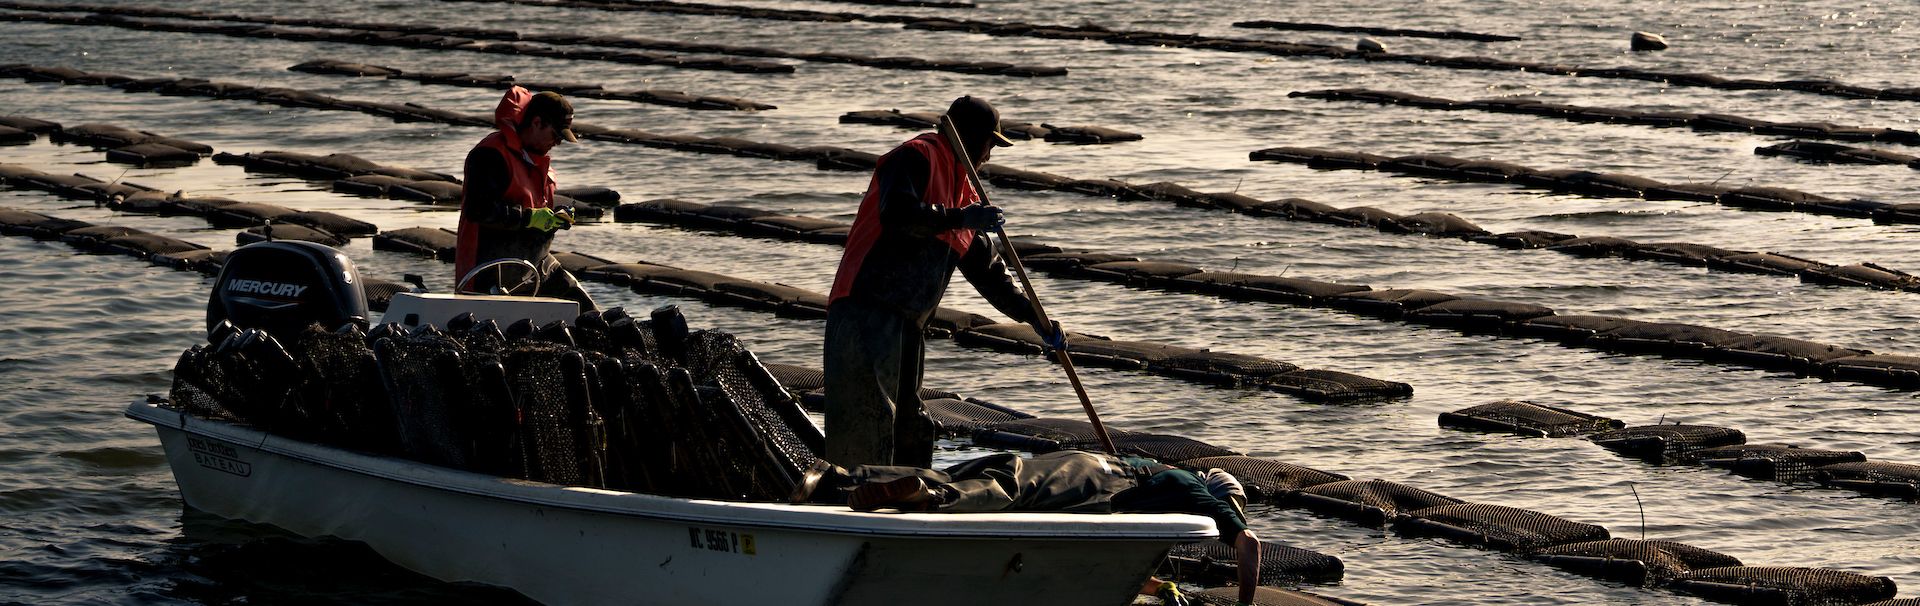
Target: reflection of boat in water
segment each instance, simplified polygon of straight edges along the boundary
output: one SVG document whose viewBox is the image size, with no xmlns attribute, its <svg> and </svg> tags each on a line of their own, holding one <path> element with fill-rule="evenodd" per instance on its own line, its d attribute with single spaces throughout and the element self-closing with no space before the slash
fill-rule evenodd
<svg viewBox="0 0 1920 606">
<path fill-rule="evenodd" d="M 793 413 L 774 412 L 732 383 L 752 355 L 685 354 L 692 372 L 657 356 L 643 368 L 569 351 L 571 363 L 547 364 L 606 384 L 627 368 L 634 402 L 651 399 L 650 419 L 682 422 L 650 433 L 617 409 L 585 426 L 545 414 L 522 373 L 535 371 L 506 354 L 493 363 L 484 355 L 427 357 L 426 370 L 397 368 L 415 359 L 404 350 L 424 342 L 456 342 L 437 328 L 375 328 L 373 336 L 313 330 L 365 312 L 352 265 L 332 249 L 279 241 L 236 250 L 218 282 L 209 315 L 219 342 L 183 355 L 172 403 L 132 403 L 126 415 L 156 427 L 186 504 L 228 518 L 266 523 L 311 537 L 329 536 L 364 542 L 387 559 L 438 579 L 504 586 L 546 603 L 878 603 L 909 599 L 923 603 L 1125 604 L 1171 545 L 1213 537 L 1213 524 L 1202 517 L 1164 514 L 874 514 L 837 507 L 771 502 L 793 482 L 817 430 Z M 573 306 L 550 298 L 401 295 L 386 315 L 414 326 L 460 324 L 480 333 L 540 306 Z M 465 395 L 433 404 L 398 401 L 423 387 L 391 383 L 461 376 L 478 365 L 516 392 L 507 400 L 520 427 L 493 434 L 469 420 L 447 441 L 416 415 L 485 415 L 481 384 L 448 382 Z M 328 366 L 302 350 L 300 332 L 371 346 L 357 357 L 385 376 L 394 400 L 386 409 L 362 405 L 379 399 L 345 389 L 356 384 L 337 354 Z M 546 439 L 568 424 L 582 430 L 570 444 L 600 441 L 608 450 L 558 470 Z M 364 439 L 341 445 L 341 419 L 398 421 L 390 440 Z M 699 427 L 671 414 L 690 405 L 732 425 Z M 488 458 L 477 445 L 510 444 L 511 456 Z M 706 444 L 661 444 L 647 437 L 696 438 Z M 547 395 L 609 394 L 562 387 Z M 757 461 L 713 460 L 731 452 Z M 602 404 L 571 411 L 592 417 Z M 567 351 L 549 340 L 538 351 Z M 663 452 L 667 461 L 633 458 Z M 522 324 L 523 339 L 540 340 Z"/>
</svg>

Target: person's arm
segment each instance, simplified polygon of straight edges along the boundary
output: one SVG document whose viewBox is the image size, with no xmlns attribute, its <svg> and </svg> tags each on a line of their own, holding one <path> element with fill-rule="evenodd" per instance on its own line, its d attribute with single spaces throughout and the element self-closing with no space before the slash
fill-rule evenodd
<svg viewBox="0 0 1920 606">
<path fill-rule="evenodd" d="M 507 160 L 499 151 L 488 147 L 475 147 L 468 155 L 464 163 L 464 198 L 461 208 L 461 219 L 483 226 L 498 229 L 524 228 L 528 223 L 528 209 L 509 202 L 504 195 L 510 183 Z"/>
<path fill-rule="evenodd" d="M 962 274 L 987 301 L 1003 314 L 1017 322 L 1033 324 L 1036 320 L 1031 303 L 1024 292 L 1016 285 L 1007 265 L 984 232 L 977 232 L 972 243 L 958 265 Z M 1051 332 L 1051 327 L 1034 327 L 1043 336 Z"/>
<path fill-rule="evenodd" d="M 1243 604 L 1253 604 L 1255 590 L 1260 581 L 1261 557 L 1259 539 L 1251 529 L 1242 529 L 1234 540 L 1239 589 L 1238 601 Z"/>
<path fill-rule="evenodd" d="M 880 222 L 888 232 L 920 239 L 930 239 L 942 232 L 960 227 L 960 212 L 956 209 L 948 209 L 925 203 L 925 195 L 930 177 L 930 166 L 924 155 L 910 148 L 901 148 L 891 154 L 877 175 L 880 195 Z"/>
</svg>

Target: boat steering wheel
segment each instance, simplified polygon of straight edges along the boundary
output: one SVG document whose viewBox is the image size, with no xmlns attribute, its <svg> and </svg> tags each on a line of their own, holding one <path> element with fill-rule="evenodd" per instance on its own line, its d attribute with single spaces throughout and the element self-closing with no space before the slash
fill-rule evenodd
<svg viewBox="0 0 1920 606">
<path fill-rule="evenodd" d="M 455 292 L 459 294 L 474 294 L 507 295 L 529 284 L 533 284 L 533 292 L 530 296 L 538 296 L 540 284 L 536 278 L 539 274 L 538 269 L 531 263 L 525 260 L 512 258 L 502 258 L 483 263 L 470 270 L 456 283 Z M 493 270 L 494 285 L 485 293 L 472 292 L 468 288 L 469 284 L 488 270 Z M 518 280 L 512 286 L 504 287 L 507 275 L 518 275 Z"/>
</svg>

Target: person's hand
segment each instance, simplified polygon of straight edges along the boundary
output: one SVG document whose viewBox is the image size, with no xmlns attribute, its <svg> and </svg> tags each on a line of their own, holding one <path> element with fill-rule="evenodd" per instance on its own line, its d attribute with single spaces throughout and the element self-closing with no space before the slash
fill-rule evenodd
<svg viewBox="0 0 1920 606">
<path fill-rule="evenodd" d="M 961 227 L 976 230 L 986 230 L 999 227 L 1005 223 L 1002 211 L 997 207 L 976 203 L 960 209 Z"/>
<path fill-rule="evenodd" d="M 545 232 L 551 232 L 565 224 L 570 223 L 550 208 L 536 208 L 529 212 L 527 227 Z"/>
<path fill-rule="evenodd" d="M 1175 583 L 1164 581 L 1156 595 L 1162 602 L 1166 606 L 1189 606 L 1191 603 L 1187 597 L 1180 591 Z"/>
<path fill-rule="evenodd" d="M 553 214 L 562 222 L 558 227 L 561 229 L 570 229 L 577 221 L 574 209 L 570 207 L 557 207 Z"/>
<path fill-rule="evenodd" d="M 1056 351 L 1064 351 L 1068 350 L 1067 338 L 1063 329 L 1056 320 L 1051 323 L 1051 332 L 1044 332 L 1041 334 L 1043 342 L 1050 348 Z"/>
</svg>

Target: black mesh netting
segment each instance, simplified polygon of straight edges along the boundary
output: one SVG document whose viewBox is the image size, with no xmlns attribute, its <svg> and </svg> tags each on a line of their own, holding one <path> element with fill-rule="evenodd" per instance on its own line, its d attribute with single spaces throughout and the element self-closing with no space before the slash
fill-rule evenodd
<svg viewBox="0 0 1920 606">
<path fill-rule="evenodd" d="M 1596 541 L 1571 543 L 1544 548 L 1534 554 L 1536 558 L 1553 565 L 1578 571 L 1592 569 L 1616 560 L 1632 560 L 1644 564 L 1646 578 L 1635 580 L 1639 583 L 1671 579 L 1696 569 L 1717 568 L 1743 565 L 1737 558 L 1709 550 L 1677 542 L 1624 539 L 1608 539 Z"/>
<path fill-rule="evenodd" d="M 1688 453 L 1688 457 L 1710 466 L 1729 469 L 1738 474 L 1765 479 L 1789 481 L 1810 477 L 1815 467 L 1840 463 L 1863 462 L 1867 459 L 1861 452 L 1797 448 L 1785 445 L 1763 444 L 1742 444 L 1701 449 Z"/>
<path fill-rule="evenodd" d="M 951 435 L 969 434 L 974 430 L 998 423 L 1034 418 L 1031 415 L 979 401 L 944 398 L 922 400 L 927 413 L 941 432 Z"/>
<path fill-rule="evenodd" d="M 1892 579 L 1829 569 L 1789 567 L 1753 567 L 1737 566 L 1696 570 L 1685 574 L 1671 584 L 1672 588 L 1722 601 L 1795 605 L 1806 604 L 1860 604 L 1889 599 L 1895 595 L 1896 587 Z"/>
<path fill-rule="evenodd" d="M 221 328 L 213 333 L 215 343 L 183 352 L 174 372 L 173 404 L 196 414 L 246 423 L 276 434 L 485 473 L 569 485 L 601 486 L 687 496 L 784 500 L 800 471 L 814 462 L 824 440 L 768 370 L 727 334 L 701 331 L 669 348 L 660 345 L 670 332 L 615 310 L 582 315 L 576 323 L 501 328 L 493 322 L 456 317 L 446 330 L 382 325 L 364 333 L 354 326 L 331 332 L 316 326 L 288 338 L 286 347 L 264 331 Z"/>
<path fill-rule="evenodd" d="M 1256 587 L 1254 595 L 1254 599 L 1249 606 L 1358 606 L 1359 603 L 1301 592 L 1269 587 Z M 1204 589 L 1187 595 L 1193 604 L 1208 606 L 1238 606 L 1238 589 L 1233 587 Z"/>
<path fill-rule="evenodd" d="M 1608 530 L 1600 526 L 1575 522 L 1540 512 L 1497 505 L 1479 504 L 1456 504 L 1411 511 L 1394 527 L 1401 532 L 1420 535 L 1436 535 L 1466 543 L 1513 551 L 1528 552 L 1551 546 L 1575 542 L 1603 540 L 1609 538 Z"/>
<path fill-rule="evenodd" d="M 1914 498 L 1920 495 L 1920 465 L 1871 461 L 1863 462 L 1842 463 L 1817 467 L 1812 474 L 1812 479 L 1825 485 L 1845 488 L 1878 494 L 1887 494 Z"/>
<path fill-rule="evenodd" d="M 330 424 L 335 423 L 321 403 L 306 407 L 298 395 L 301 384 L 285 378 L 303 375 L 302 363 L 269 333 L 258 329 L 234 330 L 228 324 L 215 333 L 212 345 L 194 347 L 183 353 L 174 370 L 175 380 L 170 396 L 175 404 L 193 413 L 224 420 L 235 420 L 302 439 L 310 439 L 325 434 Z"/>
<path fill-rule="evenodd" d="M 1344 565 L 1337 557 L 1295 547 L 1264 541 L 1260 546 L 1260 585 L 1305 582 L 1336 582 L 1344 575 Z M 1236 548 L 1217 541 L 1179 544 L 1168 553 L 1167 565 L 1174 580 L 1205 584 L 1220 584 L 1237 582 Z"/>
<path fill-rule="evenodd" d="M 1299 371 L 1299 367 L 1290 363 L 1249 355 L 1214 352 L 1197 352 L 1189 354 L 1168 357 L 1151 363 L 1155 368 L 1172 375 L 1224 384 L 1236 385 L 1251 381 L 1257 381 L 1274 375 Z"/>
<path fill-rule="evenodd" d="M 1070 355 L 1075 362 L 1087 366 L 1100 366 L 1131 369 L 1143 369 L 1154 363 L 1173 357 L 1198 353 L 1202 350 L 1155 343 L 1089 338 L 1075 336 L 1070 338 Z"/>
<path fill-rule="evenodd" d="M 297 339 L 293 352 L 304 370 L 305 379 L 295 390 L 301 408 L 307 411 L 304 416 L 317 420 L 318 439 L 333 441 L 354 448 L 371 451 L 385 451 L 397 445 L 395 413 L 381 384 L 380 367 L 358 326 L 349 325 L 337 331 L 324 331 L 316 324 L 308 327 Z"/>
<path fill-rule="evenodd" d="M 825 384 L 824 373 L 819 370 L 803 366 L 783 364 L 766 364 L 767 368 L 785 389 L 795 393 L 824 388 Z"/>
<path fill-rule="evenodd" d="M 438 465 L 467 468 L 470 448 L 461 437 L 468 434 L 470 417 L 464 409 L 471 396 L 462 369 L 462 345 L 444 333 L 426 327 L 409 333 L 402 333 L 377 339 L 374 348 L 395 412 L 399 454 L 411 459 Z"/>
<path fill-rule="evenodd" d="M 1307 487 L 1290 496 L 1289 502 L 1319 513 L 1378 525 L 1401 513 L 1439 506 L 1464 503 L 1463 501 L 1399 483 L 1381 480 L 1346 480 Z"/>
<path fill-rule="evenodd" d="M 1698 449 L 1745 443 L 1745 434 L 1735 429 L 1718 427 L 1676 424 L 1632 427 L 1593 434 L 1588 439 L 1604 447 L 1629 456 L 1660 462 L 1669 462 L 1678 460 L 1687 453 Z"/>
<path fill-rule="evenodd" d="M 1444 427 L 1510 432 L 1545 437 L 1561 437 L 1624 427 L 1622 422 L 1554 407 L 1509 400 L 1480 405 L 1440 415 L 1439 422 Z"/>
<path fill-rule="evenodd" d="M 730 334 L 714 331 L 699 331 L 687 337 L 686 366 L 697 383 L 716 387 L 721 398 L 719 414 L 724 426 L 732 426 L 737 433 L 740 459 L 751 464 L 754 470 L 753 480 L 747 487 L 751 496 L 773 499 L 787 496 L 803 471 L 815 463 L 824 447 L 820 434 L 808 422 L 795 401 L 782 390 L 772 374 Z"/>
<path fill-rule="evenodd" d="M 1141 456 L 1167 463 L 1173 463 L 1190 459 L 1225 456 L 1239 454 L 1232 450 L 1177 435 L 1127 432 L 1110 435 L 1118 454 Z M 1104 446 L 1095 438 L 1060 443 L 1062 449 L 1094 451 L 1104 451 Z"/>
<path fill-rule="evenodd" d="M 1293 491 L 1312 486 L 1347 480 L 1347 477 L 1274 460 L 1235 455 L 1196 458 L 1179 461 L 1177 465 L 1185 469 L 1200 471 L 1216 468 L 1221 469 L 1232 475 L 1241 482 L 1250 501 L 1271 501 Z"/>
<path fill-rule="evenodd" d="M 521 436 L 526 448 L 528 479 L 568 485 L 604 485 L 604 424 L 592 407 L 584 360 L 579 352 L 565 345 L 531 339 L 512 341 L 501 357 L 521 418 Z"/>
<path fill-rule="evenodd" d="M 1304 369 L 1296 371 L 1263 377 L 1258 383 L 1269 388 L 1315 400 L 1332 400 L 1336 401 L 1405 396 L 1412 393 L 1412 387 L 1405 383 L 1381 380 L 1332 370 Z"/>
<path fill-rule="evenodd" d="M 992 424 L 975 431 L 974 440 L 991 446 L 1001 440 L 1011 440 L 1022 437 L 1057 443 L 1098 439 L 1090 422 L 1076 419 L 1052 418 L 1031 418 Z M 1106 427 L 1110 436 L 1115 437 L 1126 432 L 1112 427 Z"/>
</svg>

